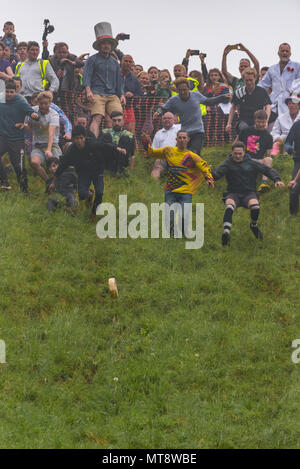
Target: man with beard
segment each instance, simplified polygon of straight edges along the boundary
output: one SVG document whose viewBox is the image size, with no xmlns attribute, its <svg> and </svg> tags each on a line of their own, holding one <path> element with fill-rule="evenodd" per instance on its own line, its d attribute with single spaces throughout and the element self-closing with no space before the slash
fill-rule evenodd
<svg viewBox="0 0 300 469">
<path fill-rule="evenodd" d="M 114 144 L 125 149 L 126 151 L 126 155 L 120 154 L 115 160 L 112 164 L 111 170 L 113 174 L 117 174 L 117 172 L 124 173 L 124 169 L 129 165 L 130 169 L 133 170 L 134 164 L 135 140 L 134 135 L 130 132 L 124 128 L 124 117 L 122 111 L 113 111 L 110 116 L 113 126 L 112 128 L 103 129 L 102 133 L 99 138 L 99 142 Z"/>
</svg>

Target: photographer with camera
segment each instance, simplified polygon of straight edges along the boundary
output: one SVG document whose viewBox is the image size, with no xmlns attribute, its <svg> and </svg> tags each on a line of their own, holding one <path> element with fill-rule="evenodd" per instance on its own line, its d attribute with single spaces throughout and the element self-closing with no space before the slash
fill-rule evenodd
<svg viewBox="0 0 300 469">
<path fill-rule="evenodd" d="M 50 62 L 58 78 L 60 83 L 59 90 L 70 91 L 74 89 L 75 81 L 74 70 L 78 64 L 78 60 L 76 55 L 69 53 L 69 49 L 68 45 L 64 42 L 60 42 L 55 44 L 53 51 L 54 55 L 50 60 Z"/>
<path fill-rule="evenodd" d="M 259 63 L 255 56 L 242 44 L 238 42 L 238 44 L 226 46 L 223 53 L 222 62 L 222 72 L 226 79 L 229 85 L 233 88 L 233 93 L 239 88 L 245 86 L 242 76 L 243 71 L 247 68 L 251 67 L 251 61 L 247 58 L 241 58 L 239 66 L 239 71 L 241 75 L 240 78 L 234 76 L 229 73 L 227 69 L 227 56 L 231 50 L 239 50 L 245 52 L 249 56 L 253 63 L 253 65 L 256 71 L 258 77 L 260 72 Z"/>
<path fill-rule="evenodd" d="M 44 23 L 44 30 L 42 38 L 42 43 L 43 47 L 42 58 L 43 60 L 47 60 L 49 58 L 48 43 L 47 38 L 48 34 L 51 34 L 54 30 L 55 29 L 53 25 L 51 25 L 49 20 L 47 19 L 45 19 L 43 25 Z"/>
<path fill-rule="evenodd" d="M 59 85 L 59 81 L 49 61 L 48 60 L 38 59 L 40 48 L 38 43 L 34 41 L 28 41 L 27 50 L 28 57 L 26 61 L 17 63 L 15 76 L 20 77 L 22 81 L 22 86 L 21 93 L 27 100 L 30 104 L 31 96 L 36 92 L 41 92 L 47 90 L 54 92 L 58 91 Z"/>
</svg>

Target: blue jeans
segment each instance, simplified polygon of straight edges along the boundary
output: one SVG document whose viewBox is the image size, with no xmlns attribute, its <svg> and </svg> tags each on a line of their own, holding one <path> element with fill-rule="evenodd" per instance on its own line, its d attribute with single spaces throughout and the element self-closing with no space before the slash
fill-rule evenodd
<svg viewBox="0 0 300 469">
<path fill-rule="evenodd" d="M 169 205 L 176 203 L 180 205 L 181 209 L 181 216 L 179 220 L 180 230 L 183 235 L 187 229 L 189 221 L 190 214 L 192 207 L 192 194 L 186 193 L 180 193 L 169 191 L 165 191 L 165 202 Z M 174 225 L 175 223 L 174 210 L 170 210 L 170 234 L 174 234 Z M 168 221 L 166 218 L 166 227 L 168 230 Z"/>
<path fill-rule="evenodd" d="M 80 200 L 85 200 L 89 197 L 89 192 L 90 184 L 93 183 L 94 188 L 95 192 L 95 196 L 93 205 L 92 209 L 92 213 L 95 214 L 98 205 L 101 204 L 104 190 L 104 178 L 103 174 L 94 174 L 88 171 L 79 171 L 78 174 L 78 194 Z"/>
</svg>

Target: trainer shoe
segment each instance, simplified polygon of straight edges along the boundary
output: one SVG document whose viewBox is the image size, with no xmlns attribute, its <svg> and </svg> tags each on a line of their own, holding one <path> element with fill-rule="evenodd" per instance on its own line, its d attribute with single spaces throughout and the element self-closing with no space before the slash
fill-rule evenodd
<svg viewBox="0 0 300 469">
<path fill-rule="evenodd" d="M 262 194 L 270 191 L 271 190 L 271 186 L 270 185 L 266 183 L 262 183 L 258 188 L 258 193 Z"/>
<path fill-rule="evenodd" d="M 228 232 L 224 232 L 222 235 L 222 245 L 225 246 L 229 244 L 230 240 L 230 234 Z"/>
<path fill-rule="evenodd" d="M 250 223 L 250 228 L 256 238 L 261 240 L 263 239 L 263 235 L 261 231 L 259 229 L 257 225 L 252 225 L 254 224 Z"/>
<path fill-rule="evenodd" d="M 7 181 L 3 182 L 1 184 L 1 189 L 7 190 L 11 190 L 12 188 Z"/>
</svg>

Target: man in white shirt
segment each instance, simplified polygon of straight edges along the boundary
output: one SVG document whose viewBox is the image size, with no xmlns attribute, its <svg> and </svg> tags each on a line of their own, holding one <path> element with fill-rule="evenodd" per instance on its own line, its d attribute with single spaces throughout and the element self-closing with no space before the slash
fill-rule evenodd
<svg viewBox="0 0 300 469">
<path fill-rule="evenodd" d="M 176 141 L 177 133 L 181 128 L 181 124 L 175 124 L 174 115 L 170 112 L 166 112 L 162 117 L 163 128 L 156 132 L 152 144 L 152 148 L 156 149 L 165 147 L 166 146 L 176 146 Z M 166 168 L 166 162 L 162 160 L 157 159 L 154 164 L 153 171 L 152 169 L 151 176 L 156 179 L 159 179 L 161 174 Z"/>
<path fill-rule="evenodd" d="M 296 95 L 292 95 L 286 99 L 285 102 L 288 108 L 288 112 L 281 115 L 277 118 L 274 124 L 271 134 L 274 142 L 271 154 L 273 156 L 277 155 L 280 151 L 280 146 L 284 143 L 287 136 L 292 126 L 295 121 L 300 119 L 300 97 Z"/>
<path fill-rule="evenodd" d="M 271 108 L 273 119 L 269 120 L 269 124 L 276 119 L 276 114 L 280 116 L 288 111 L 285 101 L 292 89 L 292 82 L 300 77 L 300 63 L 291 61 L 290 59 L 291 53 L 291 49 L 290 45 L 286 43 L 282 43 L 279 47 L 278 53 L 279 59 L 279 63 L 272 65 L 262 79 L 258 84 L 267 90 L 272 86 L 272 91 L 270 96 L 272 103 Z"/>
</svg>

